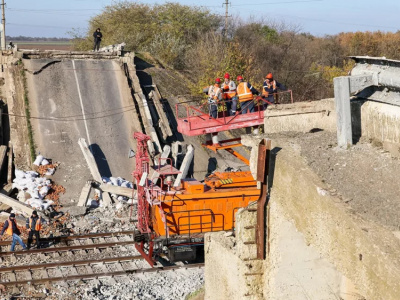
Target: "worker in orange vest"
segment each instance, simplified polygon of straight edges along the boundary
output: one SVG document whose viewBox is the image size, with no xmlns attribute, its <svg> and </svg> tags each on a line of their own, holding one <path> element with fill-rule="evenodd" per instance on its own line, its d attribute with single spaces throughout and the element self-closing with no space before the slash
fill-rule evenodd
<svg viewBox="0 0 400 300">
<path fill-rule="evenodd" d="M 26 227 L 29 232 L 27 246 L 29 250 L 31 248 L 31 244 L 33 240 L 33 236 L 35 236 L 37 249 L 41 248 L 40 247 L 40 232 L 42 224 L 42 222 L 41 217 L 38 216 L 37 211 L 33 211 L 31 217 L 26 220 Z"/>
<path fill-rule="evenodd" d="M 15 218 L 15 214 L 11 213 L 9 217 L 5 222 L 2 230 L 0 234 L 1 237 L 6 231 L 6 234 L 12 236 L 11 252 L 12 251 L 14 251 L 17 242 L 24 248 L 22 249 L 27 250 L 27 248 L 20 236 L 21 233 L 17 225 Z"/>
<path fill-rule="evenodd" d="M 238 76 L 237 79 L 238 84 L 237 89 L 237 94 L 239 102 L 240 102 L 242 114 L 250 113 L 254 112 L 254 102 L 253 95 L 257 95 L 260 93 L 249 83 L 244 81 L 242 76 Z"/>
<path fill-rule="evenodd" d="M 273 75 L 272 73 L 268 73 L 265 78 L 266 78 L 263 84 L 263 86 L 262 97 L 266 100 L 272 103 L 275 103 L 274 94 L 276 98 L 278 89 L 281 90 L 286 90 L 286 87 L 282 84 L 273 79 Z M 268 103 L 264 102 L 264 109 L 267 107 Z"/>
<path fill-rule="evenodd" d="M 230 80 L 230 76 L 229 73 L 225 73 L 224 77 L 224 81 L 222 85 L 223 97 L 229 115 L 234 115 L 236 114 L 237 104 L 237 100 L 236 85 L 233 80 Z"/>
</svg>

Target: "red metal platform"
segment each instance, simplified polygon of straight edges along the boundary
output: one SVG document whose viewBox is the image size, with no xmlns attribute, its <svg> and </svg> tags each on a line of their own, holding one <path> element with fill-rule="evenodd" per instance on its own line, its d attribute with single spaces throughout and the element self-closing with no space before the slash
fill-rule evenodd
<svg viewBox="0 0 400 300">
<path fill-rule="evenodd" d="M 217 118 L 213 118 L 209 116 L 208 112 L 203 112 L 208 109 L 206 103 L 199 107 L 191 105 L 187 102 L 176 104 L 177 114 L 178 131 L 187 136 L 194 136 L 203 135 L 209 133 L 213 133 L 235 129 L 261 125 L 264 121 L 264 111 L 260 100 L 260 105 L 256 106 L 256 111 L 252 113 L 240 114 L 233 116 L 227 116 L 227 112 L 219 112 Z M 186 111 L 186 114 L 181 112 Z M 179 115 L 185 115 L 182 117 Z"/>
<path fill-rule="evenodd" d="M 176 113 L 179 132 L 187 136 L 195 136 L 224 131 L 261 125 L 264 123 L 264 113 L 263 104 L 273 104 L 262 97 L 256 97 L 254 103 L 255 109 L 254 113 L 240 114 L 233 116 L 228 116 L 226 106 L 227 102 L 221 101 L 218 104 L 218 115 L 216 119 L 209 116 L 208 103 L 204 102 L 202 103 L 191 101 L 180 103 L 176 105 Z M 280 103 L 293 103 L 292 90 L 274 93 L 275 102 L 278 103 L 278 98 Z"/>
</svg>

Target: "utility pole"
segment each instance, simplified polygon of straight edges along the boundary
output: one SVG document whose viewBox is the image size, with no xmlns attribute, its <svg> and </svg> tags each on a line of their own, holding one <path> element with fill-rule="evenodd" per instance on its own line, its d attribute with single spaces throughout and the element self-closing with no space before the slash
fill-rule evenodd
<svg viewBox="0 0 400 300">
<path fill-rule="evenodd" d="M 228 14 L 228 10 L 229 0 L 224 0 L 226 1 L 222 4 L 225 4 L 225 20 L 224 35 L 225 39 L 227 37 L 228 29 L 228 19 L 229 15 Z"/>
<path fill-rule="evenodd" d="M 2 0 L 2 24 L 1 41 L 1 49 L 4 50 L 6 49 L 6 43 L 5 26 L 5 4 L 4 0 Z"/>
</svg>

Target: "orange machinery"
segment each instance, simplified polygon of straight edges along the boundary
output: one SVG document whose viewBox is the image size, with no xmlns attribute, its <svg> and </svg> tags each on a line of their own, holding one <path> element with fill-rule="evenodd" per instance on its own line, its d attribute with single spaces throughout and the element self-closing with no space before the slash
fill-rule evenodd
<svg viewBox="0 0 400 300">
<path fill-rule="evenodd" d="M 187 261 L 194 260 L 201 256 L 204 234 L 208 232 L 233 230 L 235 221 L 235 214 L 239 208 L 247 207 L 250 202 L 257 201 L 262 197 L 266 197 L 266 193 L 262 191 L 263 184 L 259 186 L 249 171 L 233 172 L 217 172 L 205 178 L 203 183 L 193 179 L 182 179 L 180 186 L 172 187 L 172 176 L 180 173 L 166 160 L 153 168 L 160 176 L 151 180 L 147 178 L 149 171 L 149 160 L 146 149 L 146 142 L 150 138 L 141 133 L 135 133 L 135 137 L 138 141 L 138 149 L 136 157 L 136 168 L 134 175 L 136 180 L 138 195 L 138 222 L 137 227 L 143 236 L 143 240 L 135 246 L 152 266 L 155 261 L 157 255 L 166 254 L 170 261 Z M 265 152 L 259 163 L 266 165 Z M 260 178 L 264 178 L 262 173 Z"/>
</svg>

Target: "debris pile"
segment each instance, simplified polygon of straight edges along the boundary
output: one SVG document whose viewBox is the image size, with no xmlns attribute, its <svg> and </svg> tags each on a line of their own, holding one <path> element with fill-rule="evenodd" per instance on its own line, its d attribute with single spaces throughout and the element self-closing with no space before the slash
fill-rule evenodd
<svg viewBox="0 0 400 300">
<path fill-rule="evenodd" d="M 102 179 L 103 183 L 115 186 L 118 186 L 126 188 L 133 189 L 133 183 L 120 177 L 102 177 Z M 113 197 L 114 202 L 119 201 L 124 203 L 131 204 L 135 202 L 130 198 L 129 197 L 115 194 L 111 194 L 112 199 Z"/>
<path fill-rule="evenodd" d="M 124 278 L 124 280 L 114 285 L 95 285 L 92 283 L 88 284 L 81 290 L 83 298 L 92 299 L 112 299 L 114 295 L 119 295 L 117 299 L 136 299 L 140 300 L 163 299 L 186 299 L 186 296 L 199 289 L 204 285 L 204 271 L 200 269 L 188 269 L 186 270 L 179 270 L 175 272 L 161 272 L 156 275 L 152 274 L 143 274 L 140 276 L 134 275 L 130 275 L 128 280 Z"/>
<path fill-rule="evenodd" d="M 31 206 L 32 208 L 40 210 L 47 210 L 52 205 L 59 206 L 59 195 L 65 192 L 65 188 L 59 185 L 54 184 L 51 180 L 45 177 L 53 174 L 59 164 L 57 163 L 51 163 L 51 160 L 45 158 L 41 155 L 38 155 L 33 164 L 38 167 L 38 172 L 34 171 L 24 171 L 16 169 L 12 187 L 19 190 L 18 197 L 17 195 L 18 200 Z"/>
</svg>

